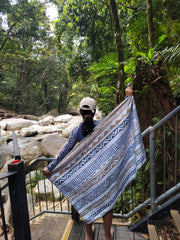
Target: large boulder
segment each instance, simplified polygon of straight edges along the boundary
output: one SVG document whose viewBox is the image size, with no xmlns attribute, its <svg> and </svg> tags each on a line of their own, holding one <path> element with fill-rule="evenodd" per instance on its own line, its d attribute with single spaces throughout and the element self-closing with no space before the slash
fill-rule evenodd
<svg viewBox="0 0 180 240">
<path fill-rule="evenodd" d="M 23 119 L 24 118 L 25 119 L 38 121 L 39 119 L 39 117 L 38 116 L 30 115 L 24 115 Z"/>
<path fill-rule="evenodd" d="M 68 114 L 63 114 L 65 115 L 60 115 L 55 118 L 54 121 L 57 122 L 63 123 L 67 123 L 74 117 L 72 115 Z"/>
<path fill-rule="evenodd" d="M 30 130 L 38 132 L 39 135 L 42 135 L 52 133 L 58 132 L 59 133 L 63 131 L 64 127 L 65 126 L 59 125 L 55 125 L 43 126 L 37 125 L 33 125 L 29 127 Z"/>
<path fill-rule="evenodd" d="M 67 142 L 67 138 L 65 138 L 57 133 L 53 134 L 46 136 L 45 137 L 41 142 L 42 150 L 43 150 L 43 154 L 48 157 L 55 157 L 59 153 L 66 143 Z"/>
<path fill-rule="evenodd" d="M 62 135 L 64 138 L 68 138 L 73 129 L 77 126 L 79 125 L 77 124 L 70 124 L 69 126 L 62 131 Z"/>
<path fill-rule="evenodd" d="M 8 200 L 5 202 L 4 207 L 4 211 L 6 222 L 6 224 L 10 226 L 11 227 L 13 227 L 13 222 L 11 208 L 10 198 L 8 195 Z"/>
<path fill-rule="evenodd" d="M 32 137 L 37 135 L 38 133 L 38 131 L 33 129 L 34 128 L 29 127 L 27 128 L 22 128 L 20 131 L 20 135 L 24 137 Z"/>
<path fill-rule="evenodd" d="M 4 205 L 4 211 L 6 222 L 6 224 L 12 228 L 13 228 L 13 223 L 12 214 L 11 207 L 10 198 L 8 195 L 8 198 Z M 29 215 L 32 213 L 33 209 L 33 204 L 35 204 L 35 201 L 31 194 L 27 194 L 28 209 Z M 12 237 L 11 239 L 13 239 Z"/>
<path fill-rule="evenodd" d="M 54 109 L 49 112 L 39 117 L 39 120 L 41 120 L 46 117 L 49 116 L 57 117 L 59 114 L 57 110 L 58 109 Z"/>
<path fill-rule="evenodd" d="M 27 193 L 27 201 L 28 207 L 29 217 L 33 211 L 34 206 L 35 204 L 35 200 L 32 195 L 32 194 Z"/>
<path fill-rule="evenodd" d="M 98 110 L 96 110 L 95 117 L 94 119 L 98 120 L 102 119 L 102 113 Z"/>
<path fill-rule="evenodd" d="M 82 116 L 80 115 L 78 116 L 74 116 L 68 123 L 68 125 L 72 124 L 79 125 L 80 123 L 81 121 L 82 123 Z"/>
<path fill-rule="evenodd" d="M 9 191 L 8 187 L 3 188 L 8 182 L 8 178 L 3 178 L 5 179 L 0 180 L 0 184 L 2 192 L 1 190 L 1 193 L 2 199 L 1 199 L 4 204 L 7 200 L 9 195 Z M 3 171 L 0 172 L 1 174 L 2 172 Z"/>
<path fill-rule="evenodd" d="M 45 116 L 43 119 L 39 120 L 39 124 L 43 126 L 51 125 L 54 124 L 54 116 L 50 115 L 49 116 Z"/>
<path fill-rule="evenodd" d="M 68 114 L 75 116 L 80 115 L 80 113 L 79 109 L 67 108 L 66 111 Z"/>
<path fill-rule="evenodd" d="M 4 131 L 6 130 L 1 130 L 0 133 L 0 144 L 4 144 L 2 143 L 7 142 L 10 140 L 8 139 L 12 139 L 12 133 L 10 132 Z"/>
<path fill-rule="evenodd" d="M 40 180 L 33 190 L 33 194 L 35 199 L 38 198 L 39 200 L 43 200 L 45 201 L 46 199 L 50 201 L 57 200 L 59 200 L 60 196 L 60 193 L 58 189 L 53 185 L 53 194 L 52 191 L 52 183 L 47 179 L 43 180 Z"/>
<path fill-rule="evenodd" d="M 63 137 L 68 138 L 72 130 L 79 125 L 82 121 L 82 116 L 75 116 L 68 122 L 68 126 L 64 129 L 62 133 Z"/>
<path fill-rule="evenodd" d="M 17 114 L 15 112 L 6 110 L 7 109 L 0 109 L 0 117 L 1 119 L 13 117 L 16 117 Z"/>
<path fill-rule="evenodd" d="M 34 124 L 38 124 L 38 122 L 33 120 L 29 120 L 21 118 L 11 118 L 7 119 L 3 119 L 0 123 L 1 125 L 1 129 L 8 131 L 12 131 L 20 129 L 24 127 L 27 127 Z"/>
<path fill-rule="evenodd" d="M 13 146 L 12 142 L 8 142 L 10 143 L 5 143 L 1 145 L 0 146 L 0 169 L 3 168 L 3 167 L 6 162 L 7 161 L 13 158 L 14 156 L 13 150 Z"/>
<path fill-rule="evenodd" d="M 31 161 L 40 157 L 43 155 L 43 152 L 41 148 L 41 143 L 38 141 L 34 140 L 33 139 L 30 143 L 22 148 L 21 147 L 20 153 L 21 151 L 21 157 L 25 162 L 26 167 Z"/>
</svg>

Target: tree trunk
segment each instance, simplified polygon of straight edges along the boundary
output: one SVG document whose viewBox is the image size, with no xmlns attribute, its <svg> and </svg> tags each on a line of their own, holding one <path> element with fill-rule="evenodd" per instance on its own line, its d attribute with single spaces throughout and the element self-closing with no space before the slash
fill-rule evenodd
<svg viewBox="0 0 180 240">
<path fill-rule="evenodd" d="M 116 5 L 115 0 L 109 0 L 110 7 L 114 29 L 116 44 L 118 59 L 119 66 L 118 71 L 118 84 L 119 82 L 118 91 L 116 97 L 116 105 L 117 105 L 122 101 L 124 100 L 125 94 L 125 89 L 124 85 L 125 77 L 123 61 L 123 47 L 121 37 L 121 28 L 120 28 Z"/>
<path fill-rule="evenodd" d="M 15 107 L 14 109 L 17 113 L 19 110 L 23 110 L 21 108 L 23 104 L 24 99 L 23 98 L 24 86 L 24 82 L 25 66 L 25 61 L 21 61 L 23 62 L 19 63 L 19 77 L 17 79 L 18 83 L 17 81 L 17 95 L 15 105 Z"/>
<path fill-rule="evenodd" d="M 154 125 L 153 118 L 157 118 L 161 119 L 175 108 L 175 102 L 172 90 L 170 87 L 169 82 L 167 77 L 167 73 L 166 66 L 164 62 L 160 61 L 154 66 L 150 66 L 139 61 L 136 67 L 136 77 L 134 80 L 133 87 L 135 91 L 134 95 L 136 103 L 138 113 L 140 113 L 139 118 L 142 132 L 151 125 Z M 172 129 L 172 125 L 170 121 L 169 124 L 170 128 Z"/>
<path fill-rule="evenodd" d="M 136 69 L 136 76 L 134 80 L 133 86 L 134 90 L 134 94 L 138 115 L 142 132 L 147 128 L 156 124 L 153 118 L 157 118 L 157 120 L 160 120 L 173 110 L 176 106 L 174 96 L 168 80 L 166 66 L 164 62 L 160 60 L 156 65 L 152 66 L 143 63 L 139 60 Z M 165 133 L 166 135 L 164 139 L 164 130 L 163 126 L 155 132 L 155 156 L 156 172 L 155 174 L 156 182 L 161 182 L 164 176 L 162 169 L 164 157 L 166 161 L 166 166 L 174 164 L 175 154 L 175 117 L 172 117 L 165 125 Z M 167 166 L 166 175 L 166 185 L 167 189 L 173 187 L 174 181 L 174 172 L 171 167 L 169 170 Z M 156 192 L 157 196 L 161 195 L 163 191 L 162 185 L 156 185 Z M 147 135 L 143 140 L 146 149 L 149 149 L 149 136 Z M 179 132 L 180 130 L 180 122 L 178 119 L 177 126 Z M 180 179 L 180 175 L 178 174 L 176 179 Z M 167 142 L 164 147 L 164 140 Z M 166 150 L 164 154 L 164 149 Z"/>
<path fill-rule="evenodd" d="M 155 44 L 155 33 L 154 28 L 153 17 L 152 4 L 152 0 L 147 0 L 147 16 L 148 30 L 149 40 L 149 44 L 150 48 L 153 48 Z"/>
</svg>

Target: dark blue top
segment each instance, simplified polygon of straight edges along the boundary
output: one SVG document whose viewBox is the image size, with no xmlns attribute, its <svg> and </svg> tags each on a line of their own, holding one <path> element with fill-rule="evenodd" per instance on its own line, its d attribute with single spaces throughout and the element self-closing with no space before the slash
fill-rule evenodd
<svg viewBox="0 0 180 240">
<path fill-rule="evenodd" d="M 75 127 L 72 131 L 66 144 L 60 152 L 57 157 L 57 158 L 52 161 L 47 167 L 48 170 L 51 171 L 55 168 L 60 161 L 71 151 L 76 144 L 77 143 L 81 141 L 85 137 L 82 134 L 82 132 L 81 127 L 82 123 L 80 123 L 79 126 Z M 99 121 L 94 121 L 94 127 L 98 126 L 96 125 L 102 120 L 97 120 Z"/>
</svg>

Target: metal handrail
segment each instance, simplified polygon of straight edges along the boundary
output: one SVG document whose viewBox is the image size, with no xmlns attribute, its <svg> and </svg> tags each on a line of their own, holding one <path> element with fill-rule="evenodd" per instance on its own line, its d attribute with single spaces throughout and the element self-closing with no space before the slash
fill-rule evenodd
<svg viewBox="0 0 180 240">
<path fill-rule="evenodd" d="M 46 192 L 47 185 L 46 184 L 46 179 L 44 176 L 42 180 L 43 180 L 44 194 L 44 200 L 40 198 L 38 198 L 37 205 L 39 205 L 35 207 L 34 202 L 35 200 L 33 196 L 33 191 L 32 186 L 30 190 L 31 196 L 31 200 L 33 204 L 33 215 L 30 216 L 29 220 L 32 220 L 38 216 L 43 214 L 44 213 L 54 213 L 71 214 L 70 205 L 69 201 L 67 201 L 67 208 L 69 209 L 64 209 L 63 205 L 62 204 L 62 199 L 64 199 L 64 198 L 63 194 L 59 192 L 59 200 L 55 199 L 55 188 L 53 184 L 51 182 L 51 194 Z M 38 172 L 37 168 L 37 164 L 41 170 L 45 167 L 45 164 L 49 164 L 55 158 L 42 158 L 44 157 L 36 159 L 32 164 L 31 164 L 27 167 L 25 173 L 27 177 L 29 173 L 30 180 L 30 184 L 31 186 L 33 182 L 32 180 L 31 171 L 34 170 L 35 172 L 36 184 L 38 193 L 36 194 L 39 196 L 40 196 L 40 189 L 39 185 L 38 174 L 42 171 Z M 48 198 L 50 194 L 52 198 L 51 202 L 52 204 L 49 203 Z M 39 210 L 38 208 L 39 206 Z"/>
<path fill-rule="evenodd" d="M 149 133 L 153 131 L 154 131 L 161 126 L 175 115 L 180 112 L 180 106 L 177 107 L 162 119 L 155 124 L 154 126 L 150 126 L 145 130 L 143 131 L 142 136 L 143 137 L 144 137 Z"/>
<path fill-rule="evenodd" d="M 9 189 L 9 193 L 11 206 L 12 220 L 13 220 L 14 234 L 15 239 L 22 240 L 31 240 L 30 226 L 29 221 L 28 209 L 26 191 L 25 181 L 25 177 L 24 173 L 25 173 L 23 161 L 19 161 L 14 164 L 13 161 L 8 165 L 8 171 L 4 173 L 0 174 L 0 180 L 7 178 L 9 183 L 5 183 L 4 186 L 0 187 L 0 207 L 3 225 L 3 231 L 5 240 L 8 240 L 7 232 L 7 228 L 6 224 L 4 211 L 2 193 L 1 195 L 3 189 L 4 190 L 7 186 Z"/>
<path fill-rule="evenodd" d="M 154 131 L 156 130 L 163 125 L 169 120 L 180 112 L 180 106 L 178 106 L 171 112 L 162 119 L 157 123 L 153 126 L 148 127 L 142 134 L 142 137 L 144 137 L 148 134 L 149 134 L 150 146 L 150 178 L 151 184 L 150 182 L 151 193 L 151 197 L 135 208 L 130 212 L 127 214 L 115 214 L 116 217 L 123 217 L 127 219 L 128 218 L 132 216 L 139 211 L 149 204 L 151 204 L 151 212 L 154 212 L 156 209 L 156 205 L 160 202 L 164 200 L 168 197 L 173 194 L 177 191 L 180 190 L 180 183 L 177 184 L 173 187 L 160 196 L 156 198 L 155 195 L 155 178 L 154 173 L 155 175 L 154 162 L 154 138 L 155 140 Z M 176 132 L 177 130 L 177 118 L 176 120 Z M 177 159 L 177 155 L 176 153 L 176 157 Z M 177 134 L 176 137 L 177 139 Z"/>
</svg>

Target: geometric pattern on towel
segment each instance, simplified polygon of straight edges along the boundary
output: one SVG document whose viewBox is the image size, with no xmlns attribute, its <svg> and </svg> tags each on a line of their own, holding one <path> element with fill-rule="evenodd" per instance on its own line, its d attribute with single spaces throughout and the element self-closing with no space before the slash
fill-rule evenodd
<svg viewBox="0 0 180 240">
<path fill-rule="evenodd" d="M 55 168 L 51 173 L 49 178 L 53 183 L 65 196 L 88 224 L 100 218 L 110 211 L 128 184 L 135 178 L 137 171 L 143 164 L 146 160 L 146 156 L 142 139 L 138 117 L 133 95 L 127 98 L 119 105 L 105 118 L 96 126 L 92 132 L 79 143 L 74 148 Z"/>
</svg>

